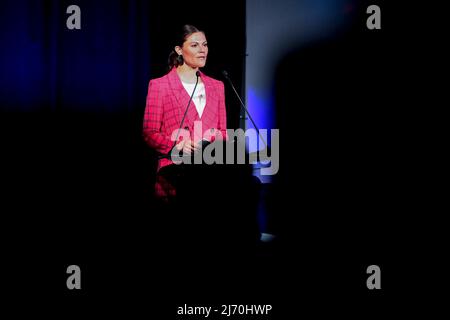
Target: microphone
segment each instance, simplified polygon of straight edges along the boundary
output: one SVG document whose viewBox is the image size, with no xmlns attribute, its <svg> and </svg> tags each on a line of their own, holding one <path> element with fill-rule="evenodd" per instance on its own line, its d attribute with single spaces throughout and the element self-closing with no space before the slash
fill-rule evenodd
<svg viewBox="0 0 450 320">
<path fill-rule="evenodd" d="M 185 110 L 183 117 L 179 126 L 175 140 L 172 147 L 168 153 L 167 154 L 158 156 L 158 159 L 169 158 L 171 157 L 171 153 L 174 147 L 176 146 L 179 135 L 187 114 L 189 107 L 194 95 L 199 79 L 200 75 L 200 73 L 198 70 L 196 73 L 196 82 L 193 91 L 191 95 L 188 103 Z"/>
<path fill-rule="evenodd" d="M 241 105 L 241 106 L 245 111 L 245 112 L 251 121 L 259 136 L 263 142 L 265 146 L 266 150 L 268 147 L 266 142 L 260 133 L 259 129 L 258 128 L 252 118 L 249 112 L 238 93 L 235 88 L 226 70 L 223 70 L 222 73 L 226 79 L 227 79 L 231 86 Z"/>
</svg>

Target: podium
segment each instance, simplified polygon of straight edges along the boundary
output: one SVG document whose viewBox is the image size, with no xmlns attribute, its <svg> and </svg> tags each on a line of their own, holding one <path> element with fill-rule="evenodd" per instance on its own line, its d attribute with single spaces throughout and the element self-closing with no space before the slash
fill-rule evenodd
<svg viewBox="0 0 450 320">
<path fill-rule="evenodd" d="M 260 184 L 258 179 L 252 175 L 252 166 L 247 161 L 243 164 L 236 163 L 236 159 L 239 145 L 233 142 L 223 142 L 215 148 L 223 147 L 223 158 L 221 163 L 208 164 L 204 162 L 196 163 L 191 159 L 190 163 L 174 164 L 162 168 L 160 172 L 176 189 L 177 195 L 172 211 L 180 241 L 187 242 L 194 241 L 196 247 L 204 246 L 220 248 L 232 246 L 234 250 L 244 250 L 256 244 L 259 238 L 259 233 L 257 221 L 257 213 Z M 234 161 L 226 161 L 227 153 L 233 149 Z"/>
</svg>

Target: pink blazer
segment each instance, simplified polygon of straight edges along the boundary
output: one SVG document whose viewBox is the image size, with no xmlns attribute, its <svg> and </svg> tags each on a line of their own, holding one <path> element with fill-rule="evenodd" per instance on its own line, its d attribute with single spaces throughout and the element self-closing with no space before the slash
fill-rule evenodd
<svg viewBox="0 0 450 320">
<path fill-rule="evenodd" d="M 171 138 L 178 129 L 190 97 L 183 86 L 175 68 L 173 68 L 169 73 L 160 78 L 150 80 L 149 84 L 144 117 L 143 130 L 143 135 L 147 144 L 158 152 L 164 154 L 168 153 L 173 146 L 174 142 Z M 206 138 L 211 141 L 218 138 L 226 139 L 226 115 L 224 86 L 223 82 L 211 78 L 200 72 L 205 87 L 206 103 L 201 119 L 192 100 L 182 128 L 189 130 L 192 139 L 196 141 L 203 139 L 202 135 L 206 133 Z M 172 163 L 171 159 L 162 159 L 158 161 L 157 170 Z M 203 133 L 194 132 L 194 122 L 201 125 Z M 181 133 L 177 143 L 186 137 Z"/>
</svg>

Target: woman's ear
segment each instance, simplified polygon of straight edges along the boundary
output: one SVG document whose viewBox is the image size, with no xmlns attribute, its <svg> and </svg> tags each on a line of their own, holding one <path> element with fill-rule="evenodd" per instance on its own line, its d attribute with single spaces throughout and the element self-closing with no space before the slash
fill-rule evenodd
<svg viewBox="0 0 450 320">
<path fill-rule="evenodd" d="M 174 48 L 176 53 L 179 55 L 183 54 L 182 53 L 182 50 L 180 46 L 177 46 Z"/>
</svg>

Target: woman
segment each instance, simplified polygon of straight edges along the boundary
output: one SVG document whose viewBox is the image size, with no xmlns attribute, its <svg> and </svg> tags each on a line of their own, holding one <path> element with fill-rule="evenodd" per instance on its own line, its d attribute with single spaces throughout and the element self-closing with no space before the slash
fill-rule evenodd
<svg viewBox="0 0 450 320">
<path fill-rule="evenodd" d="M 169 154 L 173 147 L 185 154 L 190 154 L 200 149 L 199 141 L 204 140 L 213 141 L 217 139 L 226 139 L 226 116 L 224 86 L 222 82 L 209 77 L 200 71 L 197 86 L 197 72 L 206 64 L 208 53 L 208 46 L 204 32 L 191 25 L 184 25 L 181 38 L 169 56 L 169 73 L 160 78 L 151 80 L 149 84 L 144 119 L 144 138 L 148 145 L 161 154 Z M 176 196 L 176 189 L 169 179 L 161 173 L 161 169 L 173 163 L 169 158 L 165 158 L 158 161 L 155 191 L 157 198 L 167 201 Z M 195 86 L 195 91 L 182 127 L 182 133 L 178 134 L 185 110 Z"/>
</svg>

